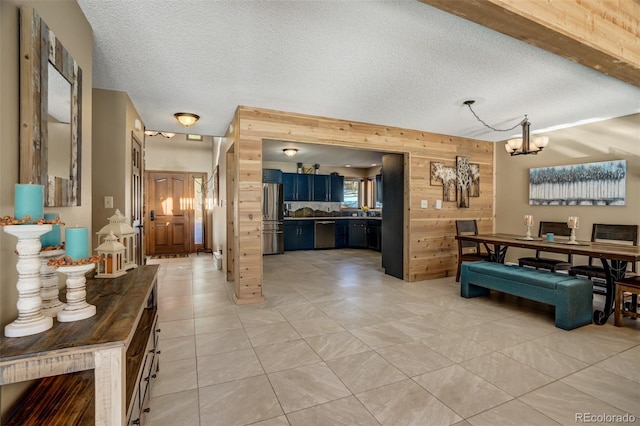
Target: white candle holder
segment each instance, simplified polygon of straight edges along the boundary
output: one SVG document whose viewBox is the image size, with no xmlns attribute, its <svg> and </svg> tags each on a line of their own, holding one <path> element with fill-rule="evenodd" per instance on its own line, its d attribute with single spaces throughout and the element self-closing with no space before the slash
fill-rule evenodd
<svg viewBox="0 0 640 426">
<path fill-rule="evenodd" d="M 571 230 L 571 232 L 569 240 L 568 239 L 567 244 L 571 244 L 575 245 L 579 244 L 576 240 L 576 234 L 575 236 L 576 228 L 577 227 L 572 227 Z"/>
<path fill-rule="evenodd" d="M 577 245 L 580 244 L 576 241 L 575 230 L 579 227 L 578 224 L 578 217 L 569 217 L 567 224 L 567 225 L 571 230 L 570 238 L 567 242 L 567 244 Z"/>
<path fill-rule="evenodd" d="M 10 225 L 2 227 L 5 232 L 18 238 L 16 248 L 18 255 L 18 260 L 16 266 L 18 273 L 18 280 L 16 285 L 18 292 L 17 308 L 19 318 L 4 327 L 4 333 L 6 337 L 21 337 L 36 334 L 52 328 L 53 324 L 53 318 L 43 315 L 42 308 L 40 273 L 41 264 L 39 256 L 41 247 L 40 236 L 52 230 L 52 225 Z"/>
<path fill-rule="evenodd" d="M 93 317 L 96 313 L 96 306 L 86 303 L 86 279 L 85 274 L 96 267 L 94 263 L 72 266 L 60 266 L 57 270 L 67 276 L 66 283 L 66 295 L 67 303 L 63 310 L 57 312 L 57 319 L 61 322 L 71 322 Z"/>
<path fill-rule="evenodd" d="M 533 238 L 531 232 L 531 227 L 533 224 L 533 217 L 530 215 L 525 215 L 524 220 L 525 224 L 527 227 L 527 231 L 525 235 L 524 240 L 533 240 Z"/>
<path fill-rule="evenodd" d="M 55 268 L 47 264 L 50 259 L 58 258 L 64 254 L 65 250 L 43 250 L 39 255 L 41 264 L 40 269 L 40 278 L 41 288 L 40 292 L 42 300 L 42 311 L 45 316 L 56 317 L 57 313 L 62 310 L 66 305 L 59 300 L 58 277 Z"/>
</svg>

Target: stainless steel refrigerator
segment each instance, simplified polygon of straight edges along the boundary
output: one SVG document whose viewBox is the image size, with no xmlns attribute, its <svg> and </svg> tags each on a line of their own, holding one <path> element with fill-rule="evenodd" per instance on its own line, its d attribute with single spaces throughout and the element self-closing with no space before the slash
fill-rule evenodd
<svg viewBox="0 0 640 426">
<path fill-rule="evenodd" d="M 263 183 L 263 215 L 262 250 L 263 254 L 280 254 L 284 252 L 284 239 L 283 210 L 284 206 L 283 201 L 283 184 Z"/>
</svg>

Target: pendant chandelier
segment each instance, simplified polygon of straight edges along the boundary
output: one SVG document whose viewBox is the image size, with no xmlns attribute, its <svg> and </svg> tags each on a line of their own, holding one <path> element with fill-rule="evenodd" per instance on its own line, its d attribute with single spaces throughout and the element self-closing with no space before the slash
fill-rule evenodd
<svg viewBox="0 0 640 426">
<path fill-rule="evenodd" d="M 522 121 L 509 129 L 498 129 L 489 125 L 479 118 L 471 106 L 476 101 L 472 100 L 466 100 L 463 104 L 468 106 L 473 115 L 486 127 L 494 131 L 505 132 L 513 130 L 520 125 L 522 129 L 522 137 L 510 139 L 505 143 L 505 150 L 512 156 L 521 155 L 536 154 L 548 145 L 549 139 L 547 136 L 539 136 L 531 139 L 530 134 L 530 123 L 526 114 Z"/>
</svg>

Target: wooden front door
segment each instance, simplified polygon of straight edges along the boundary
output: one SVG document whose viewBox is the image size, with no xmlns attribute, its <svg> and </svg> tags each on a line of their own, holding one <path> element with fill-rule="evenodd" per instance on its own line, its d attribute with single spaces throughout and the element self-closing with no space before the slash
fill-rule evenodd
<svg viewBox="0 0 640 426">
<path fill-rule="evenodd" d="M 191 237 L 190 212 L 193 208 L 189 191 L 189 174 L 176 172 L 147 172 L 148 206 L 146 221 L 149 226 L 148 232 L 149 242 L 149 255 L 166 254 L 189 253 Z"/>
</svg>

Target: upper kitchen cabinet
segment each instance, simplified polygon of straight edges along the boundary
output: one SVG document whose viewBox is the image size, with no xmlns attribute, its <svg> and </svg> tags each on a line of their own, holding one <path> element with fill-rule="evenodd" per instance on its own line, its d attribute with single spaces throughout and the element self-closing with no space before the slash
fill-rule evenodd
<svg viewBox="0 0 640 426">
<path fill-rule="evenodd" d="M 334 175 L 330 175 L 330 188 L 331 192 L 329 201 L 336 202 L 343 202 L 344 196 L 344 176 Z"/>
<path fill-rule="evenodd" d="M 344 184 L 344 177 L 337 175 L 314 175 L 313 200 L 314 201 L 343 202 Z"/>
<path fill-rule="evenodd" d="M 282 173 L 282 179 L 284 194 L 284 201 L 312 201 L 313 187 L 314 182 L 313 179 L 315 175 L 308 174 L 288 173 Z"/>
<path fill-rule="evenodd" d="M 263 169 L 262 174 L 262 182 L 265 183 L 272 183 L 279 184 L 283 183 L 282 180 L 282 176 L 283 174 L 281 170 L 277 169 Z"/>
<path fill-rule="evenodd" d="M 329 175 L 314 175 L 313 180 L 313 201 L 331 201 L 330 197 L 331 195 L 331 181 Z"/>
</svg>

